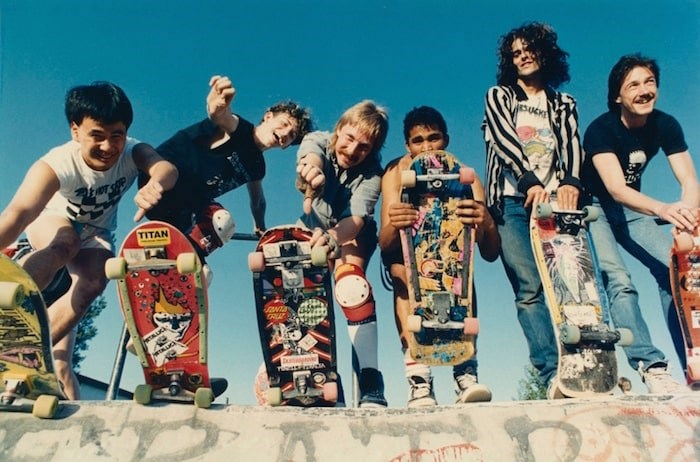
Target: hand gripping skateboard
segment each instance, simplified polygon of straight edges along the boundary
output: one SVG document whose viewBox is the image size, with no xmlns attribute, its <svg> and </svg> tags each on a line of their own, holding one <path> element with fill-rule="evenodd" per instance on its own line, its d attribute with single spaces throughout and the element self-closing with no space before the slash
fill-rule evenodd
<svg viewBox="0 0 700 462">
<path fill-rule="evenodd" d="M 697 223 L 692 232 L 677 232 L 674 236 L 674 243 L 671 249 L 670 262 L 670 277 L 673 296 L 686 349 L 686 377 L 688 385 L 695 390 L 700 390 L 700 230 Z"/>
<path fill-rule="evenodd" d="M 554 203 L 540 203 L 534 210 L 530 227 L 531 243 L 553 324 L 559 353 L 557 378 L 559 391 L 566 397 L 577 397 L 612 393 L 618 382 L 615 344 L 628 345 L 632 343 L 632 333 L 627 329 L 612 330 L 609 325 L 609 305 L 602 283 L 595 252 L 586 223 L 598 218 L 596 208 L 586 207 L 582 210 L 559 210 Z"/>
<path fill-rule="evenodd" d="M 32 412 L 36 416 L 42 418 L 52 418 L 57 410 L 59 399 L 65 399 L 62 389 L 55 374 L 50 331 L 46 308 L 38 287 L 27 273 L 13 261 L 4 255 L 0 255 L 0 411 Z M 35 401 L 32 403 L 21 403 L 22 398 Z"/>
<path fill-rule="evenodd" d="M 249 254 L 249 266 L 252 271 L 258 324 L 263 356 L 269 383 L 266 399 L 258 399 L 273 406 L 282 405 L 311 406 L 334 406 L 338 398 L 334 313 L 331 295 L 330 277 L 325 249 L 319 248 L 312 253 L 310 243 L 311 230 L 291 225 L 270 228 L 261 236 L 255 252 Z"/>
<path fill-rule="evenodd" d="M 456 214 L 458 200 L 472 197 L 471 185 L 475 177 L 474 170 L 463 166 L 452 154 L 444 151 L 430 151 L 415 157 L 408 170 L 402 171 L 402 201 L 413 205 L 419 211 L 419 218 L 413 226 L 399 230 L 409 290 L 409 300 L 412 312 L 406 320 L 407 335 L 410 353 L 417 361 L 430 365 L 454 365 L 462 363 L 473 356 L 475 337 L 479 329 L 473 294 L 473 256 L 475 237 L 475 229 L 460 222 Z"/>
<path fill-rule="evenodd" d="M 137 225 L 127 236 L 117 257 L 107 260 L 105 267 L 107 278 L 116 279 L 122 311 L 138 358 L 143 368 L 146 383 L 136 387 L 133 399 L 142 405 L 157 400 L 194 403 L 199 408 L 209 408 L 214 398 L 209 377 L 207 342 L 208 303 L 206 285 L 202 272 L 202 265 L 191 243 L 179 230 L 164 222 L 152 221 Z"/>
</svg>

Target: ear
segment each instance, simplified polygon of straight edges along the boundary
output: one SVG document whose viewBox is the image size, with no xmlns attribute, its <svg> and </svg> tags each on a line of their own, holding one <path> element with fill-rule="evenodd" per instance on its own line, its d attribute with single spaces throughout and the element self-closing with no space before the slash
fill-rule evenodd
<svg viewBox="0 0 700 462">
<path fill-rule="evenodd" d="M 263 117 L 263 122 L 267 122 L 268 121 L 274 117 L 274 113 L 270 111 L 266 111 Z"/>
<path fill-rule="evenodd" d="M 79 125 L 74 122 L 71 122 L 70 127 L 71 137 L 73 141 L 79 142 Z"/>
</svg>

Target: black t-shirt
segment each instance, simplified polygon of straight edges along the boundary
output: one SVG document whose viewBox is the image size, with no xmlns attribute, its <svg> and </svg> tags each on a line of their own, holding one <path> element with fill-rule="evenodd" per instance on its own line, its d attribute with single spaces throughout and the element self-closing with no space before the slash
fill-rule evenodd
<svg viewBox="0 0 700 462">
<path fill-rule="evenodd" d="M 627 185 L 638 191 L 641 189 L 641 177 L 650 160 L 662 149 L 667 156 L 688 150 L 681 126 L 674 117 L 661 111 L 655 110 L 649 116 L 646 123 L 643 127 L 630 129 L 624 126 L 619 115 L 613 112 L 608 112 L 600 116 L 591 123 L 584 135 L 584 148 L 586 157 L 582 171 L 581 178 L 587 193 L 597 197 L 602 201 L 612 200 L 592 162 L 593 157 L 598 154 L 612 152 L 618 157 Z"/>
</svg>

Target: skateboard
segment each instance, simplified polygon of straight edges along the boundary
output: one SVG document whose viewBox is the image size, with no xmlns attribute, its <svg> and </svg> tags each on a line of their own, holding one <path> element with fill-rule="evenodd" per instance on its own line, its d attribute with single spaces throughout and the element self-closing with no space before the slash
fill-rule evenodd
<svg viewBox="0 0 700 462">
<path fill-rule="evenodd" d="M 338 399 L 338 393 L 334 315 L 330 275 L 327 255 L 324 248 L 311 249 L 309 241 L 312 233 L 308 229 L 291 225 L 270 228 L 261 237 L 255 251 L 249 255 L 249 267 L 252 272 L 259 334 L 268 381 L 266 396 L 259 398 L 259 402 L 266 402 L 272 406 L 284 405 L 305 406 L 335 406 Z M 265 389 L 258 384 L 256 388 Z"/>
<path fill-rule="evenodd" d="M 409 350 L 416 361 L 429 365 L 454 365 L 463 363 L 474 355 L 475 337 L 479 330 L 473 294 L 473 281 L 475 228 L 461 223 L 456 214 L 458 200 L 472 197 L 471 185 L 475 177 L 474 170 L 463 166 L 455 156 L 445 151 L 430 151 L 415 157 L 407 170 L 401 172 L 402 201 L 414 205 L 420 214 L 413 226 L 399 230 L 409 290 L 409 300 L 412 314 L 407 317 L 406 325 Z"/>
<path fill-rule="evenodd" d="M 674 234 L 674 243 L 671 249 L 670 262 L 670 277 L 673 296 L 686 348 L 686 380 L 691 389 L 700 390 L 700 231 L 697 222 L 692 232 L 681 232 Z"/>
<path fill-rule="evenodd" d="M 618 378 L 615 344 L 628 345 L 632 343 L 632 333 L 627 329 L 612 330 L 609 323 L 609 304 L 603 287 L 594 247 L 586 224 L 598 218 L 598 208 L 586 207 L 582 210 L 559 210 L 554 202 L 538 204 L 533 213 L 530 226 L 530 235 L 533 252 L 552 320 L 558 347 L 558 364 L 557 383 L 559 391 L 564 397 L 578 397 L 612 393 L 618 383 Z"/>
<path fill-rule="evenodd" d="M 202 264 L 193 246 L 184 234 L 166 222 L 150 221 L 137 226 L 127 235 L 117 257 L 107 260 L 104 271 L 109 279 L 116 279 L 119 298 L 126 324 L 137 356 L 143 368 L 146 383 L 138 385 L 134 392 L 134 400 L 141 404 L 148 404 L 153 400 L 192 403 L 201 408 L 209 408 L 214 398 L 208 370 L 207 336 L 208 308 L 206 282 L 202 273 Z"/>
<path fill-rule="evenodd" d="M 58 407 L 58 399 L 66 399 L 55 373 L 51 338 L 47 312 L 43 299 L 37 286 L 28 274 L 18 265 L 3 254 L 0 257 L 0 411 L 21 412 L 31 412 L 39 418 L 53 418 Z M 33 401 L 33 403 L 22 402 L 22 398 Z"/>
</svg>

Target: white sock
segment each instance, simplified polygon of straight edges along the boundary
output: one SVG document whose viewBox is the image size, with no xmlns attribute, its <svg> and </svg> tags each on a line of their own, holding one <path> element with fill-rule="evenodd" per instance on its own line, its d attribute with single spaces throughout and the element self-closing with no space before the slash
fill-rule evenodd
<svg viewBox="0 0 700 462">
<path fill-rule="evenodd" d="M 350 341 L 357 358 L 360 369 L 371 368 L 379 370 L 378 363 L 378 350 L 377 327 L 376 321 L 366 323 L 357 325 L 348 325 L 348 330 Z"/>
<path fill-rule="evenodd" d="M 430 367 L 422 363 L 418 363 L 412 357 L 409 350 L 405 348 L 404 353 L 404 361 L 406 377 L 408 378 L 413 376 L 417 376 L 423 378 L 427 382 L 429 382 L 431 376 L 431 372 Z"/>
</svg>

